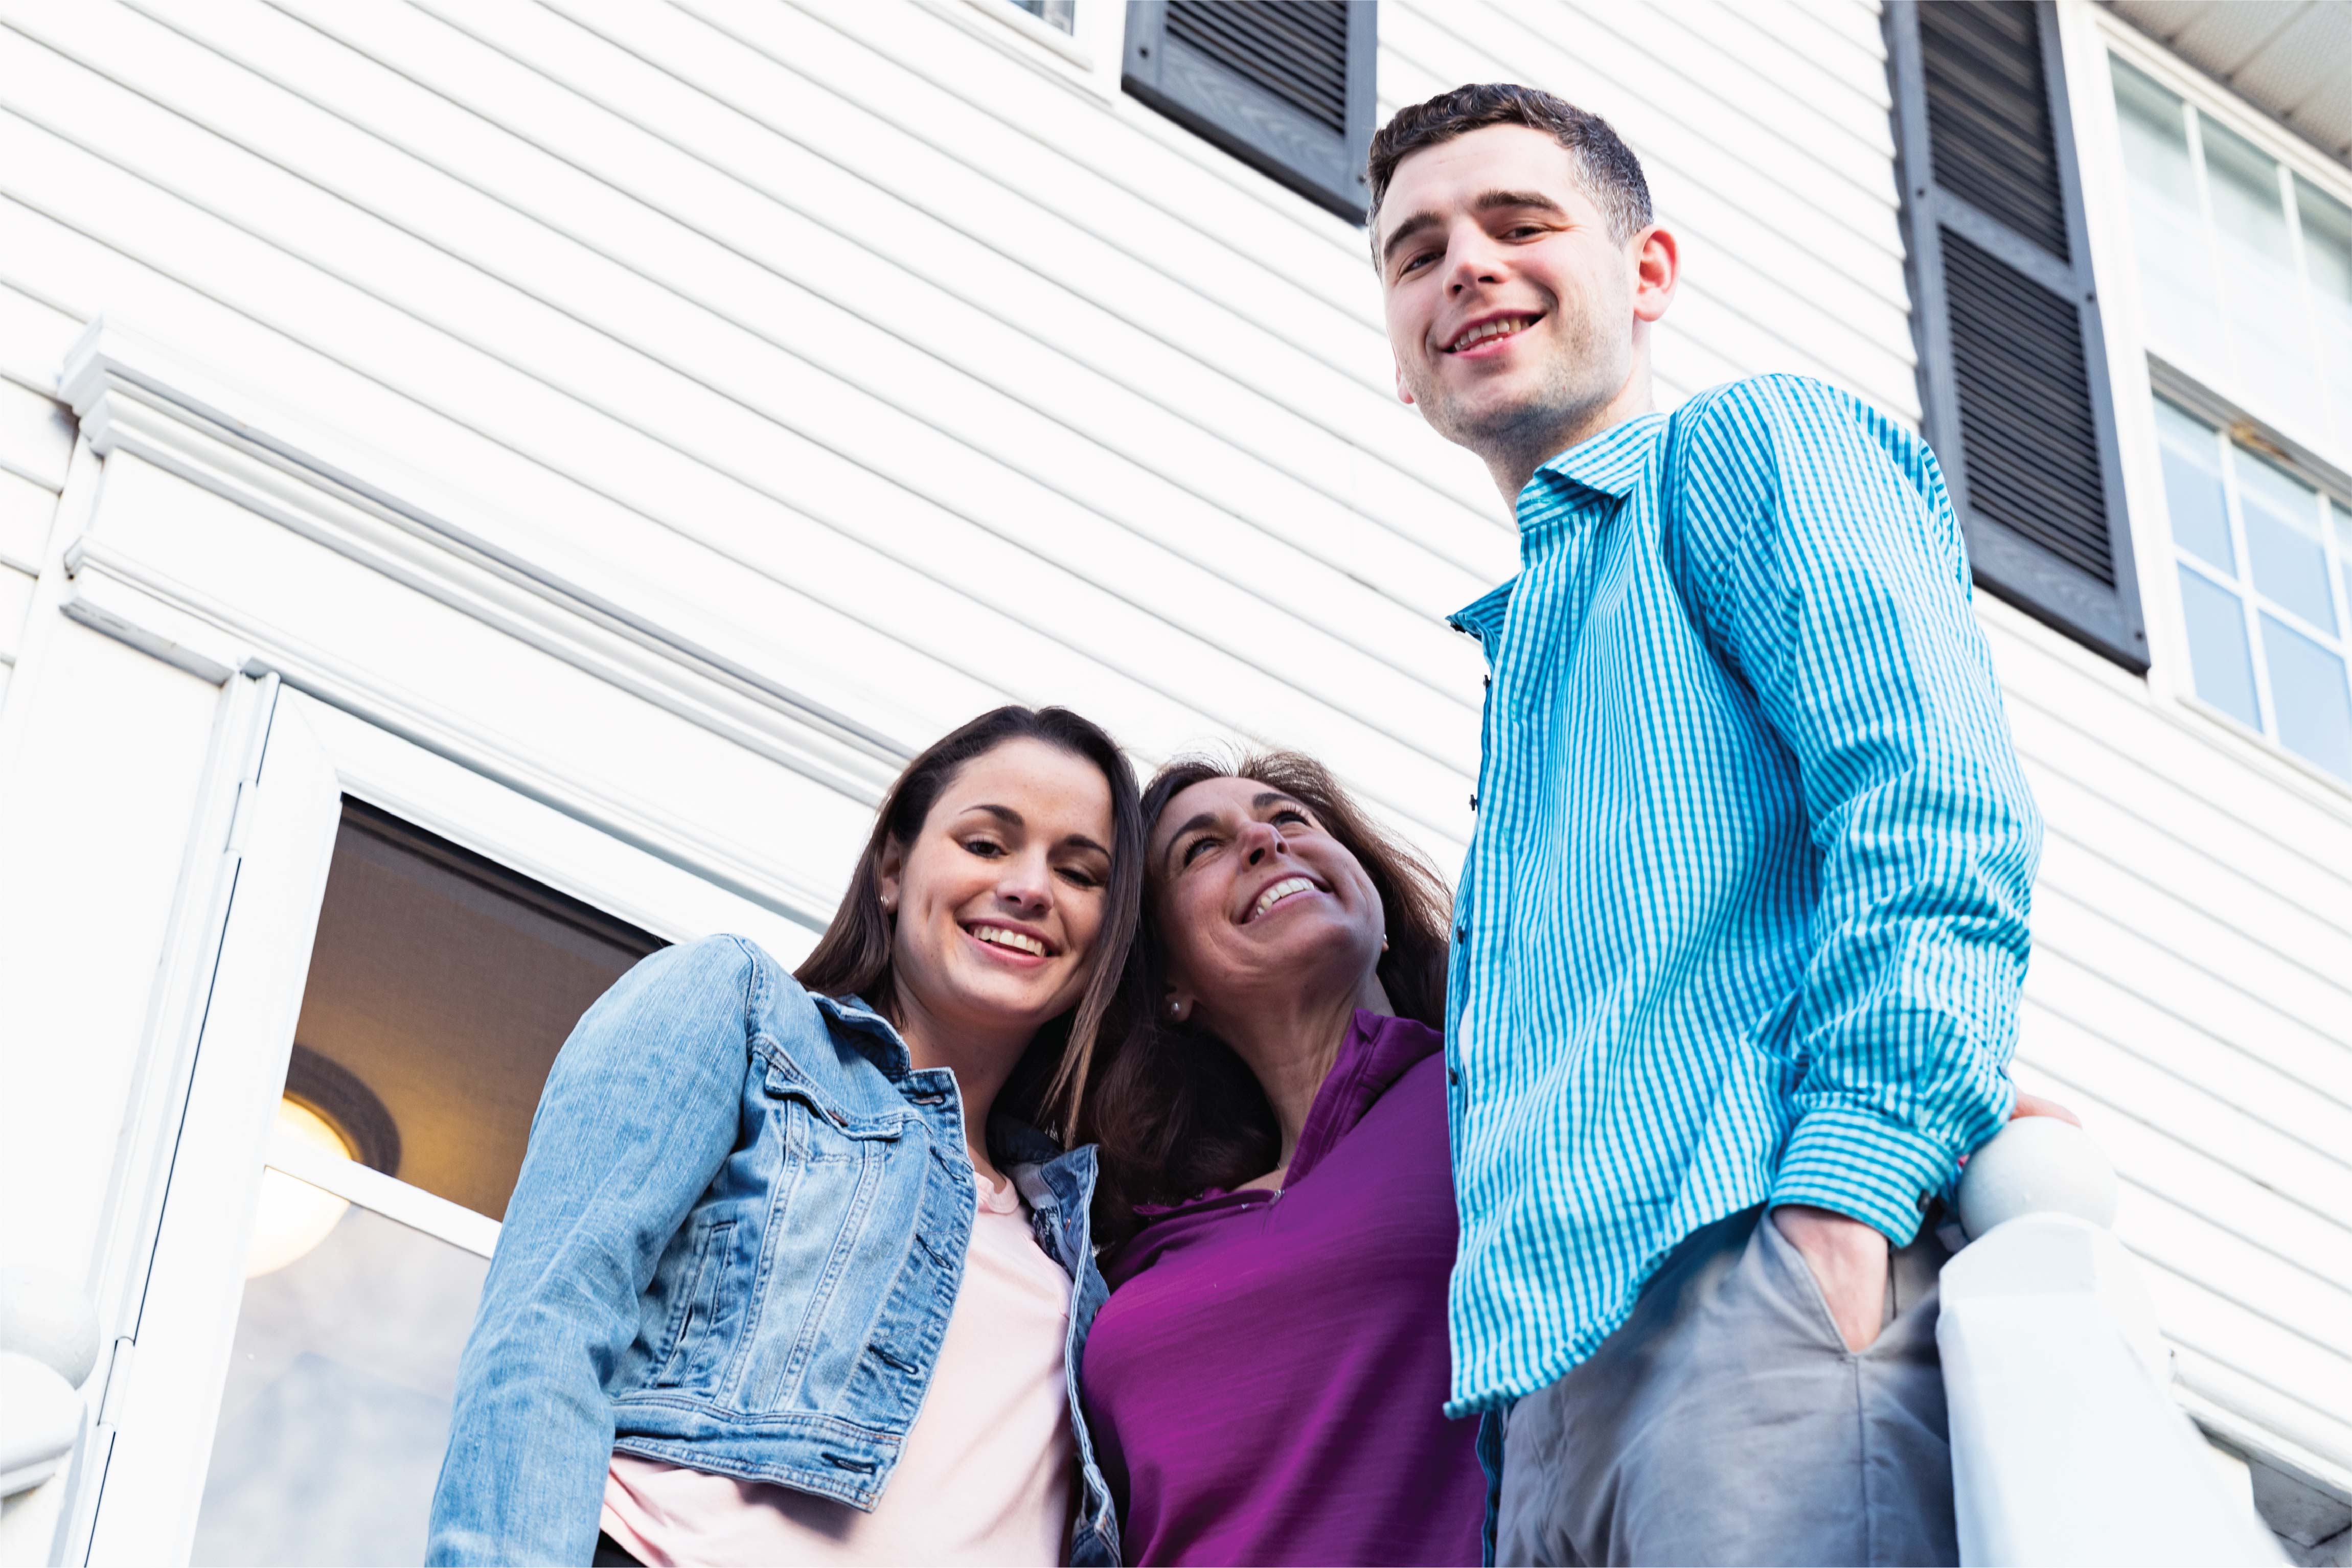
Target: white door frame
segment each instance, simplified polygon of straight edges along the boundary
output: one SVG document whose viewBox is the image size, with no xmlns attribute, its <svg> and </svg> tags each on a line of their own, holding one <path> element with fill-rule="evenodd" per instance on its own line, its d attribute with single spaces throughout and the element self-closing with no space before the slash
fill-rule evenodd
<svg viewBox="0 0 2352 1568">
<path fill-rule="evenodd" d="M 274 1165 L 478 1253 L 488 1250 L 495 1223 L 372 1172 L 346 1171 L 274 1147 L 270 1131 L 291 1047 L 344 795 L 360 798 L 657 935 L 677 941 L 723 930 L 749 936 L 791 964 L 814 938 L 807 926 L 348 713 L 268 679 L 251 682 L 267 737 L 250 783 L 240 780 L 223 873 L 232 884 L 207 999 L 199 1010 L 194 1063 L 144 1285 L 115 1349 L 86 1459 L 102 1468 L 86 1491 L 67 1557 L 96 1563 L 184 1562 L 192 1546 L 244 1283 L 244 1264 L 264 1165 Z"/>
</svg>

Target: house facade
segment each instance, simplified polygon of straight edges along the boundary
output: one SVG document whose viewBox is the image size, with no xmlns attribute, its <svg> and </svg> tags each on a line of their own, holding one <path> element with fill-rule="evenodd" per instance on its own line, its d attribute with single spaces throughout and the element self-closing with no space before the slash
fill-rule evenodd
<svg viewBox="0 0 2352 1568">
<path fill-rule="evenodd" d="M 1609 117 L 1641 156 L 1687 270 L 1656 354 L 1661 402 L 1766 370 L 1820 376 L 1926 430 L 1967 514 L 1983 626 L 2048 831 L 2016 1078 L 2075 1107 L 2123 1177 L 2118 1228 L 2157 1300 L 2180 1405 L 2251 1472 L 2259 1506 L 2301 1561 L 2352 1559 L 2352 6 L 2168 3 L 1879 5 L 1868 0 L 1404 0 L 1272 7 L 1114 0 L 235 0 L 0 1 L 0 1166 L 9 1200 L 0 1262 L 73 1281 L 98 1326 L 69 1461 L 0 1511 L 0 1553 L 26 1563 L 414 1561 L 461 1343 L 548 1061 L 586 1000 L 653 946 L 733 929 L 796 959 L 824 924 L 883 786 L 921 744 L 995 703 L 1067 703 L 1112 727 L 1141 762 L 1235 739 L 1311 751 L 1450 872 L 1471 831 L 1481 669 L 1442 618 L 1516 570 L 1516 538 L 1482 469 L 1397 402 L 1361 223 L 1361 139 L 1395 109 L 1465 80 L 1528 80 Z"/>
</svg>

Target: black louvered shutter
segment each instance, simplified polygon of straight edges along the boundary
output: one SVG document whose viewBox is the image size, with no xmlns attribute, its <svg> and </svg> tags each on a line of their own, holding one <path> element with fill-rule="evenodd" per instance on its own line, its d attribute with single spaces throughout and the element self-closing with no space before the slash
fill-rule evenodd
<svg viewBox="0 0 2352 1568">
<path fill-rule="evenodd" d="M 1123 73 L 1123 87 L 1136 98 L 1326 208 L 1360 225 L 1367 212 L 1366 157 L 1374 110 L 1376 5 L 1373 0 L 1129 0 Z"/>
<path fill-rule="evenodd" d="M 1912 296 L 1927 429 L 1965 524 L 1976 578 L 1984 587 L 2137 673 L 2148 665 L 2105 362 L 2053 9 L 2046 0 L 1896 0 L 1886 12 Z"/>
</svg>

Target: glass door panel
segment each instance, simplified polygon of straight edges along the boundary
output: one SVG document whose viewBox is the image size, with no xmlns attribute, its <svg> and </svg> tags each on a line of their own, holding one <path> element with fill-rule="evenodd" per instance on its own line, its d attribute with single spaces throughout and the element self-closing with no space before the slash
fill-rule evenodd
<svg viewBox="0 0 2352 1568">
<path fill-rule="evenodd" d="M 192 1556 L 196 1564 L 414 1563 L 424 1556 L 430 1500 L 446 1437 L 458 1362 L 545 1075 L 579 1015 L 662 939 L 362 801 L 344 800 L 246 1266 L 246 1281 Z"/>
<path fill-rule="evenodd" d="M 223 909 L 184 1090 L 139 1292 L 112 1358 L 108 1412 L 92 1429 L 91 1492 L 77 1502 L 68 1555 L 101 1568 L 161 1562 L 364 1563 L 418 1560 L 463 1344 L 546 1072 L 579 1016 L 624 970 L 667 941 L 736 931 L 790 965 L 804 955 L 824 912 L 746 897 L 707 873 L 323 703 L 257 679 L 247 720 L 257 752 L 226 746 L 219 768 L 250 768 L 215 880 Z M 787 884 L 824 879 L 825 867 L 757 868 Z"/>
<path fill-rule="evenodd" d="M 487 1259 L 275 1171 L 270 1174 L 318 1207 L 341 1206 L 331 1228 L 307 1253 L 247 1282 L 192 1561 L 199 1564 L 413 1564 L 424 1560 L 429 1503 L 447 1432 L 457 1363 L 488 1267 Z"/>
</svg>

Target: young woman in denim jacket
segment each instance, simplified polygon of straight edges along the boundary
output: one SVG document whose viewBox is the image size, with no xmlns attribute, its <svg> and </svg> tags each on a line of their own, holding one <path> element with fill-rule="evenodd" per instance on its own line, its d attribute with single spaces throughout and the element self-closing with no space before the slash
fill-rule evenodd
<svg viewBox="0 0 2352 1568">
<path fill-rule="evenodd" d="M 889 791 L 835 921 L 795 976 L 742 938 L 716 936 L 647 957 L 584 1015 L 552 1067 L 467 1349 L 432 1520 L 430 1561 L 443 1563 L 1116 1561 L 1117 1528 L 1076 1400 L 1080 1349 L 1105 1290 L 1092 1262 L 1093 1150 L 1068 1152 L 1006 1112 L 1067 1127 L 1136 925 L 1142 845 L 1133 776 L 1104 732 L 1066 710 L 1003 707 L 961 728 L 918 757 Z"/>
</svg>

